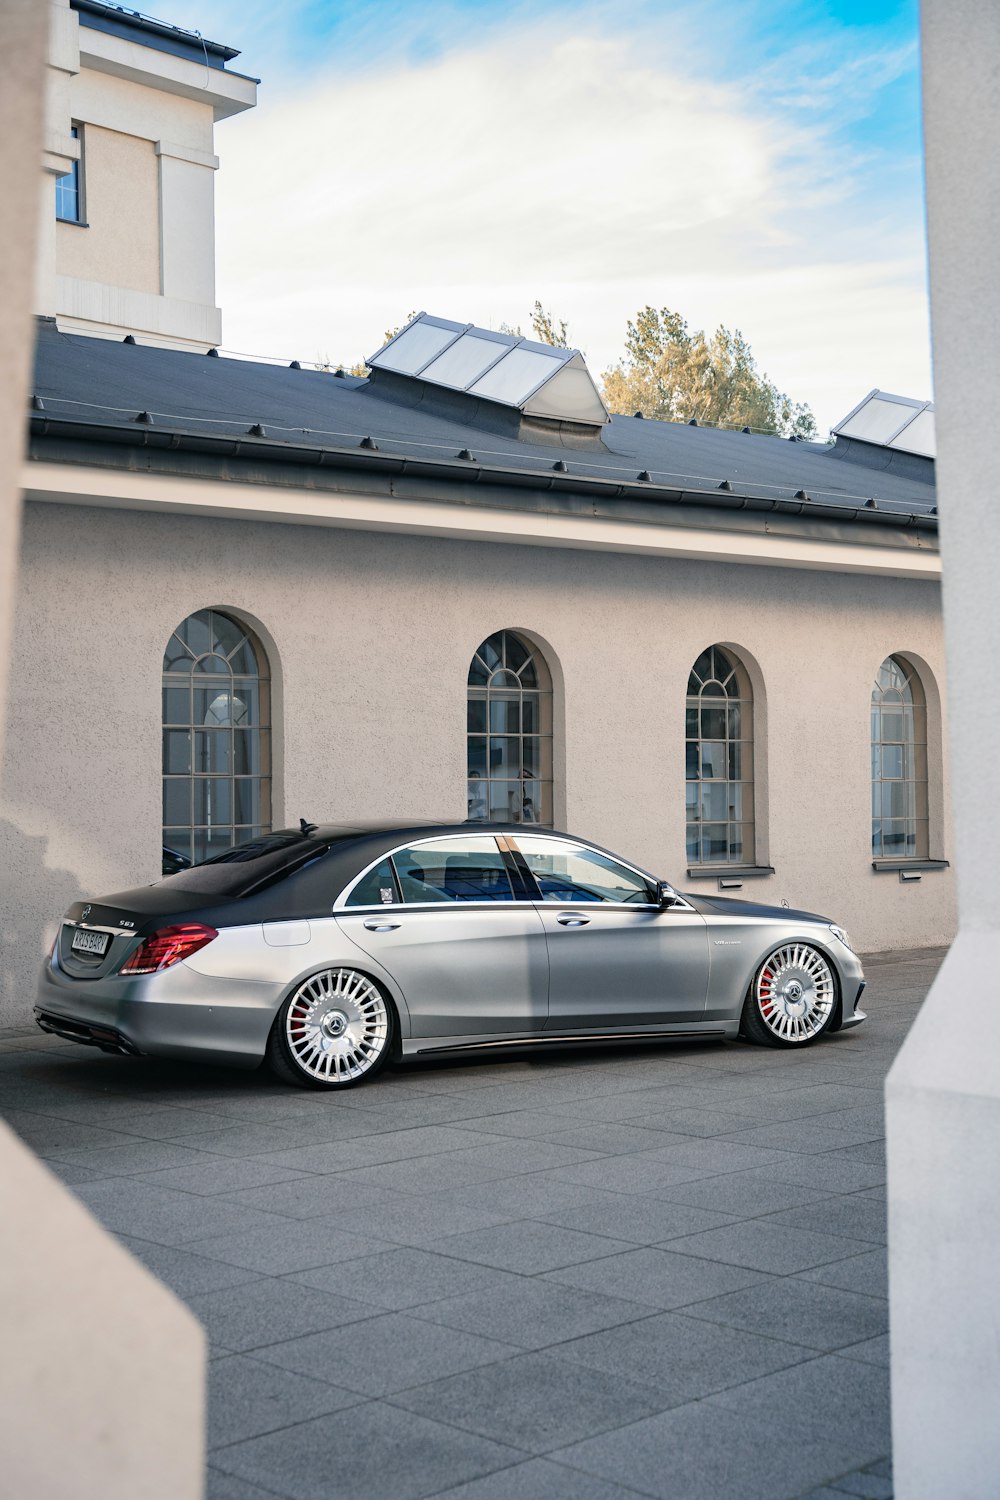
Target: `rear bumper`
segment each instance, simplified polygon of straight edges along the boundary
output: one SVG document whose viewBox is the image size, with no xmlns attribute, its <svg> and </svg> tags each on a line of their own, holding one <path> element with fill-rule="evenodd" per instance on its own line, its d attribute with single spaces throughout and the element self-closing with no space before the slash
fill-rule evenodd
<svg viewBox="0 0 1000 1500">
<path fill-rule="evenodd" d="M 44 1031 L 110 1052 L 210 1062 L 226 1066 L 253 1067 L 262 1061 L 271 1025 L 283 996 L 280 984 L 224 979 L 201 973 L 181 963 L 162 973 L 131 978 L 114 975 L 91 981 L 71 978 L 49 961 L 41 973 L 34 1017 Z"/>
</svg>

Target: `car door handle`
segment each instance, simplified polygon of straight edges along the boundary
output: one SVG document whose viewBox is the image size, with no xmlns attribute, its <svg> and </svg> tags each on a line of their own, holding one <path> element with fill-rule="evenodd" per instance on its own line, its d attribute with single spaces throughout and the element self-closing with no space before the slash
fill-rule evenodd
<svg viewBox="0 0 1000 1500">
<path fill-rule="evenodd" d="M 580 915 L 564 913 L 557 916 L 556 920 L 560 925 L 574 927 L 588 925 L 590 921 L 589 917 Z"/>
<path fill-rule="evenodd" d="M 392 931 L 398 929 L 400 923 L 393 921 L 388 921 L 377 919 L 370 919 L 364 921 L 363 925 L 366 930 L 377 932 Z"/>
</svg>

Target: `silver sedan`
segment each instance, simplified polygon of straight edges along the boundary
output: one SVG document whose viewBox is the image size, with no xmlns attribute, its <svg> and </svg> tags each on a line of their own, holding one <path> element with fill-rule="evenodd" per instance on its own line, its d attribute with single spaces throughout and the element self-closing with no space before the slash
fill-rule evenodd
<svg viewBox="0 0 1000 1500">
<path fill-rule="evenodd" d="M 104 1050 L 251 1067 L 265 1059 L 285 1082 L 327 1090 L 352 1086 L 373 1076 L 390 1057 L 401 1059 L 557 1045 L 690 1038 L 736 1038 L 777 1047 L 801 1047 L 862 1020 L 863 971 L 843 929 L 823 917 L 790 909 L 681 893 L 638 867 L 582 839 L 523 825 L 441 824 L 318 826 L 301 821 L 299 828 L 272 833 L 147 886 L 70 907 L 42 972 L 35 1015 L 42 1029 Z"/>
</svg>

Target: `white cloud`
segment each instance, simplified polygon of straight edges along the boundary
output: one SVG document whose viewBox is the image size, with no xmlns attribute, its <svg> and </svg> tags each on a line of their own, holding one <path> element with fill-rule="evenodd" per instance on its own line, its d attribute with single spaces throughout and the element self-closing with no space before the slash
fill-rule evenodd
<svg viewBox="0 0 1000 1500">
<path fill-rule="evenodd" d="M 735 84 L 709 82 L 685 70 L 683 31 L 670 64 L 642 55 L 637 40 L 585 31 L 572 36 L 550 24 L 524 28 L 418 66 L 399 64 L 360 77 L 327 69 L 298 93 L 269 98 L 265 85 L 258 110 L 219 132 L 219 279 L 228 348 L 310 359 L 322 353 L 350 361 L 379 347 L 383 330 L 417 307 L 476 322 L 526 321 L 536 295 L 569 323 L 596 371 L 618 357 L 627 318 L 647 301 L 677 307 L 694 326 L 739 325 L 772 378 L 815 408 L 822 426 L 838 419 L 872 384 L 922 395 L 929 385 L 921 253 L 891 221 L 870 225 L 862 238 L 844 213 L 852 182 L 822 126 Z"/>
</svg>

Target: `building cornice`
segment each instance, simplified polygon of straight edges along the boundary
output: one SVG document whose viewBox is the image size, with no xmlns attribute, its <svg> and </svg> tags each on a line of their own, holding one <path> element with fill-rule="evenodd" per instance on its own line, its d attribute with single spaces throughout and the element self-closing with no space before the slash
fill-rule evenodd
<svg viewBox="0 0 1000 1500">
<path fill-rule="evenodd" d="M 937 580 L 940 574 L 935 518 L 811 505 L 749 495 L 719 494 L 492 467 L 456 460 L 412 458 L 364 450 L 294 449 L 262 439 L 194 438 L 131 429 L 116 442 L 108 430 L 81 432 L 83 425 L 37 417 L 32 422 L 31 456 L 24 469 L 23 486 L 26 500 L 295 524 L 744 564 Z"/>
</svg>

